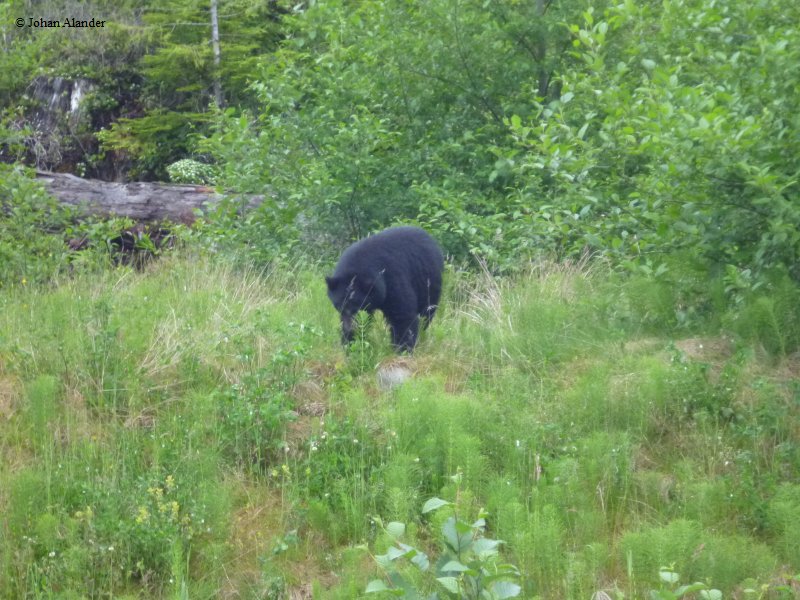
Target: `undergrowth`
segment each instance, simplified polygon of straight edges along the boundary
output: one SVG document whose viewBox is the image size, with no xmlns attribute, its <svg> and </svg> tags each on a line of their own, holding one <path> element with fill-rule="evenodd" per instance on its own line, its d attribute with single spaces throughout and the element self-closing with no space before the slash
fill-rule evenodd
<svg viewBox="0 0 800 600">
<path fill-rule="evenodd" d="M 384 324 L 376 318 L 347 353 L 338 344 L 337 314 L 330 306 L 317 268 L 243 269 L 197 256 L 170 256 L 138 273 L 125 268 L 73 272 L 55 281 L 9 281 L 0 291 L 0 598 L 150 597 L 349 598 L 364 596 L 370 581 L 384 578 L 390 562 L 373 563 L 398 538 L 430 558 L 442 552 L 441 534 L 452 530 L 449 511 L 420 512 L 425 501 L 434 497 L 456 504 L 461 515 L 481 515 L 475 539 L 491 546 L 492 556 L 475 555 L 428 575 L 404 569 L 406 587 L 456 596 L 494 581 L 508 581 L 495 589 L 529 598 L 638 598 L 681 591 L 673 573 L 730 597 L 789 598 L 798 593 L 800 485 L 797 286 L 777 276 L 769 289 L 718 295 L 725 282 L 709 282 L 705 292 L 687 296 L 680 274 L 619 276 L 600 263 L 540 264 L 511 279 L 450 270 L 442 309 L 411 359 L 412 379 L 387 392 L 376 386 L 375 367 L 392 359 Z M 390 537 L 380 524 L 395 523 Z"/>
</svg>

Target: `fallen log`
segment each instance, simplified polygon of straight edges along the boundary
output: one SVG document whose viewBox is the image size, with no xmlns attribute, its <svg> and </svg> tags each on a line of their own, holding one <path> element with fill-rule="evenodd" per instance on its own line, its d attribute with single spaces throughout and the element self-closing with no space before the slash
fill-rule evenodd
<svg viewBox="0 0 800 600">
<path fill-rule="evenodd" d="M 225 196 L 206 186 L 182 184 L 170 184 L 143 182 L 118 183 L 82 178 L 69 174 L 36 171 L 36 178 L 59 203 L 73 206 L 92 215 L 111 217 L 127 217 L 139 222 L 160 222 L 165 221 L 190 223 L 194 221 L 197 208 L 203 210 L 221 201 Z M 245 205 L 250 208 L 258 206 L 263 200 L 263 196 L 248 196 Z"/>
</svg>

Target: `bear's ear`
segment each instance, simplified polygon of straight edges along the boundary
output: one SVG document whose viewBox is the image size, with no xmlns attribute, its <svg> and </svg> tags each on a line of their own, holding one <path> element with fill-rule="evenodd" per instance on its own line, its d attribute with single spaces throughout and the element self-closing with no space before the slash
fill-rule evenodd
<svg viewBox="0 0 800 600">
<path fill-rule="evenodd" d="M 325 279 L 328 289 L 333 289 L 338 285 L 338 281 L 336 277 L 334 276 L 326 276 Z"/>
</svg>

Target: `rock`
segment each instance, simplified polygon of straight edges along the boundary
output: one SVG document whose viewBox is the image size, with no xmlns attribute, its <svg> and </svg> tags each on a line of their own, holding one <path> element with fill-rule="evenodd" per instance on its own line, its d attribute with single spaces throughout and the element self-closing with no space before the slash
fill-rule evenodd
<svg viewBox="0 0 800 600">
<path fill-rule="evenodd" d="M 384 391 L 388 391 L 397 387 L 403 383 L 411 377 L 413 373 L 408 363 L 408 359 L 398 359 L 381 365 L 378 367 L 376 375 L 379 388 Z"/>
</svg>

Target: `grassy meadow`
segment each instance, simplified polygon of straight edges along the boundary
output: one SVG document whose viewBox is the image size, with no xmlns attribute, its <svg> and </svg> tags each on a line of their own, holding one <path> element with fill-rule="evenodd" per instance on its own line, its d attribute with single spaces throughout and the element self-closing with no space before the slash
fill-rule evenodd
<svg viewBox="0 0 800 600">
<path fill-rule="evenodd" d="M 348 599 L 363 597 L 370 581 L 399 582 L 380 559 L 399 539 L 435 560 L 443 551 L 443 520 L 453 512 L 469 524 L 485 513 L 485 536 L 504 541 L 498 562 L 483 561 L 489 571 L 502 562 L 518 569 L 519 597 L 553 599 L 676 597 L 679 583 L 703 582 L 729 598 L 792 598 L 800 596 L 800 372 L 797 288 L 779 281 L 763 294 L 726 295 L 722 280 L 616 275 L 601 264 L 538 264 L 513 279 L 449 269 L 441 309 L 412 358 L 394 359 L 379 318 L 347 353 L 339 346 L 338 319 L 325 294 L 322 268 L 241 269 L 208 258 L 170 256 L 139 272 L 123 268 L 73 275 L 47 285 L 18 285 L 0 289 L 0 598 L 315 598 Z M 411 587 L 404 595 L 476 598 L 463 588 L 457 593 L 411 563 L 412 553 L 396 562 Z M 413 371 L 411 379 L 389 391 L 377 386 L 376 366 L 396 361 Z M 433 496 L 454 503 L 423 516 L 421 507 Z M 686 597 L 717 597 L 707 590 Z"/>
</svg>

